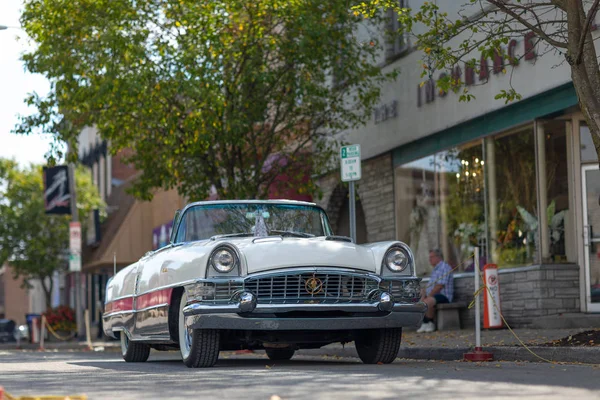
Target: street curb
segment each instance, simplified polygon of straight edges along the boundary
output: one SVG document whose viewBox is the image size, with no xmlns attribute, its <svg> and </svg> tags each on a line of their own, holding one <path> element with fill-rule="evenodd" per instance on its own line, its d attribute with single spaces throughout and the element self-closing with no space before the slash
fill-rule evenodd
<svg viewBox="0 0 600 400">
<path fill-rule="evenodd" d="M 547 347 L 535 346 L 528 348 L 534 353 L 546 360 L 556 362 L 566 362 L 592 364 L 600 364 L 600 347 Z M 472 351 L 473 347 L 459 347 L 455 348 L 439 347 L 401 347 L 397 358 L 404 359 L 450 361 L 462 360 L 465 353 Z M 492 352 L 494 361 L 519 361 L 544 362 L 525 348 L 513 346 L 492 346 L 483 348 L 484 351 Z M 355 347 L 353 343 L 343 346 L 338 344 L 326 346 L 319 349 L 312 349 L 300 350 L 295 353 L 300 356 L 318 356 L 340 358 L 358 358 Z M 120 352 L 120 347 L 112 343 L 105 345 L 97 345 L 90 349 L 85 344 L 67 343 L 62 343 L 57 346 L 46 346 L 45 351 L 114 352 Z M 0 345 L 0 350 L 18 350 L 39 351 L 39 344 L 23 344 L 19 350 L 15 345 L 10 346 L 6 344 Z"/>
<path fill-rule="evenodd" d="M 536 346 L 528 348 L 539 356 L 549 361 L 558 362 L 570 362 L 592 364 L 600 364 L 600 347 L 581 347 L 577 348 L 569 347 L 544 347 Z M 451 361 L 463 360 L 463 354 L 474 350 L 470 347 L 450 348 L 433 347 L 429 348 L 418 347 L 407 348 L 400 348 L 398 358 L 406 359 Z M 519 347 L 498 346 L 496 347 L 483 347 L 483 350 L 493 353 L 493 360 L 500 361 L 520 361 L 543 362 L 545 361 L 537 357 L 523 347 Z M 349 358 L 358 358 L 354 345 L 348 345 L 343 347 L 324 347 L 320 349 L 301 350 L 296 353 L 299 355 L 304 355 Z"/>
</svg>

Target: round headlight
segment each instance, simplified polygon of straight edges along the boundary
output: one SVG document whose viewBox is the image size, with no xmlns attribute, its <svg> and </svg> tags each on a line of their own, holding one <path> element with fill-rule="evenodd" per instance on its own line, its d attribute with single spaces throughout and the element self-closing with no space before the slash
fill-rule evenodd
<svg viewBox="0 0 600 400">
<path fill-rule="evenodd" d="M 409 263 L 409 256 L 401 249 L 397 248 L 393 248 L 387 252 L 385 257 L 384 262 L 388 269 L 394 272 L 402 272 L 408 267 Z"/>
<path fill-rule="evenodd" d="M 211 257 L 211 263 L 214 269 L 222 273 L 227 273 L 233 270 L 236 265 L 237 258 L 233 251 L 226 249 L 218 249 Z"/>
</svg>

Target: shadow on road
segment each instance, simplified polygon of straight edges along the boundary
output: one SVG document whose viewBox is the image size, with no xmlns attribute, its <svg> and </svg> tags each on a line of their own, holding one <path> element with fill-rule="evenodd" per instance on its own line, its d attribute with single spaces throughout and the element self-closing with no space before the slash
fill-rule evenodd
<svg viewBox="0 0 600 400">
<path fill-rule="evenodd" d="M 0 363 L 0 383 L 22 395 L 42 387 L 48 393 L 61 393 L 67 390 L 73 393 L 86 393 L 92 398 L 184 398 L 189 397 L 216 398 L 267 398 L 276 393 L 282 398 L 365 398 L 396 399 L 400 397 L 457 398 L 479 398 L 493 389 L 498 396 L 520 398 L 529 396 L 538 398 L 557 397 L 597 398 L 600 388 L 600 370 L 588 365 L 554 365 L 530 363 L 477 363 L 398 360 L 390 365 L 365 365 L 354 359 L 337 359 L 299 356 L 289 361 L 272 362 L 261 353 L 242 355 L 222 355 L 214 368 L 192 369 L 185 367 L 177 353 L 152 353 L 150 361 L 143 363 L 126 363 L 116 354 L 104 354 L 86 353 L 43 356 L 38 353 L 26 357 L 12 356 L 23 361 L 24 365 Z M 28 379 L 35 375 L 34 382 Z"/>
</svg>

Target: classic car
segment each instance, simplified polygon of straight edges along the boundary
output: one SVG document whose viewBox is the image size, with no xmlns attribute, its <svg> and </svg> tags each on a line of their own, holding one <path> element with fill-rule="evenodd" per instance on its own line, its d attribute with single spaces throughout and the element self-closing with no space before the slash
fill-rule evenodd
<svg viewBox="0 0 600 400">
<path fill-rule="evenodd" d="M 158 350 L 179 349 L 184 363 L 189 367 L 211 367 L 217 362 L 220 350 L 264 350 L 271 360 L 289 360 L 296 350 L 318 348 L 334 342 L 346 343 L 354 341 L 358 355 L 364 363 L 390 363 L 396 358 L 401 341 L 402 327 L 419 325 L 427 307 L 420 299 L 420 279 L 416 277 L 413 253 L 405 243 L 394 241 L 357 245 L 348 237 L 333 235 L 325 210 L 313 203 L 284 200 L 254 201 L 208 201 L 191 203 L 175 214 L 169 244 L 121 270 L 107 282 L 103 326 L 106 334 L 115 338 L 119 335 L 123 358 L 129 362 L 142 362 L 148 359 L 151 348 Z"/>
</svg>

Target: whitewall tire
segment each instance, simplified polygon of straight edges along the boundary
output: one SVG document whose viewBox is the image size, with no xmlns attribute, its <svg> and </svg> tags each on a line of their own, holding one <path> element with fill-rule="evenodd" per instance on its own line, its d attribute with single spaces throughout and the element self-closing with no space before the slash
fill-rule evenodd
<svg viewBox="0 0 600 400">
<path fill-rule="evenodd" d="M 186 324 L 186 320 L 183 314 L 183 309 L 187 303 L 187 296 L 184 291 L 180 300 L 178 328 L 178 336 L 181 356 L 185 365 L 191 368 L 213 367 L 218 360 L 220 344 L 220 332 L 217 330 L 191 329 Z"/>
</svg>

